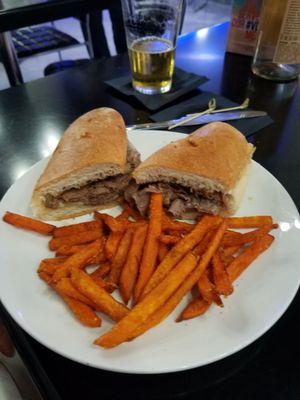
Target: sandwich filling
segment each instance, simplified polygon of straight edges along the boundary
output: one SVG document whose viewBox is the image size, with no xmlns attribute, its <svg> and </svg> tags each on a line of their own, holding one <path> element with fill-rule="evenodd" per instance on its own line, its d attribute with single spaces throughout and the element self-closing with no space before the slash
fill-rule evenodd
<svg viewBox="0 0 300 400">
<path fill-rule="evenodd" d="M 140 163 L 140 155 L 135 149 L 128 145 L 126 165 L 125 169 L 125 173 L 110 177 L 101 180 L 91 181 L 81 187 L 71 188 L 62 192 L 57 197 L 47 193 L 44 200 L 44 204 L 47 208 L 56 209 L 62 204 L 71 203 L 79 203 L 83 205 L 92 206 L 100 205 L 113 202 L 119 198 L 124 192 L 130 181 L 131 173 Z"/>
<path fill-rule="evenodd" d="M 125 200 L 135 204 L 137 208 L 142 215 L 146 214 L 149 204 L 151 193 L 162 193 L 164 206 L 175 218 L 182 218 L 186 212 L 204 213 L 219 214 L 224 206 L 224 193 L 202 187 L 196 190 L 192 188 L 173 183 L 159 182 L 153 182 L 139 185 L 132 181 L 125 191 Z"/>
</svg>

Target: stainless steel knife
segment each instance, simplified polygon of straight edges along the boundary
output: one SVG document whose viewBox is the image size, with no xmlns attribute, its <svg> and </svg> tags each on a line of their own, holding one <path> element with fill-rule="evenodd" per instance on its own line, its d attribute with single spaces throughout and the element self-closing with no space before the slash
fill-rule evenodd
<svg viewBox="0 0 300 400">
<path fill-rule="evenodd" d="M 223 112 L 211 114 L 206 114 L 201 116 L 181 125 L 181 126 L 185 126 L 200 125 L 218 121 L 225 121 L 241 119 L 259 117 L 268 115 L 263 111 L 259 111 L 243 110 L 245 111 Z M 152 130 L 156 129 L 165 128 L 178 123 L 186 118 L 186 116 L 180 118 L 167 121 L 141 124 L 134 125 L 130 125 L 126 127 L 128 131 L 132 130 L 145 129 Z"/>
</svg>

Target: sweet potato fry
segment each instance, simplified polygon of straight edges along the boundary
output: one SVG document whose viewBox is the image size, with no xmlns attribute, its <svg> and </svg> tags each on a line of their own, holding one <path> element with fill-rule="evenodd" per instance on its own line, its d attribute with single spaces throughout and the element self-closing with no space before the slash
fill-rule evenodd
<svg viewBox="0 0 300 400">
<path fill-rule="evenodd" d="M 92 277 L 96 277 L 105 278 L 109 273 L 111 268 L 111 264 L 110 262 L 106 262 L 101 265 L 89 275 Z"/>
<path fill-rule="evenodd" d="M 119 287 L 120 293 L 125 304 L 127 304 L 131 297 L 133 288 L 138 274 L 138 270 L 140 263 L 147 232 L 147 224 L 141 226 L 135 230 L 133 236 L 131 246 L 129 250 L 127 259 L 121 273 L 119 281 Z"/>
<path fill-rule="evenodd" d="M 234 262 L 232 261 L 236 258 L 234 256 L 230 256 L 228 257 L 224 260 L 223 261 L 225 265 L 225 268 L 227 268 L 231 262 Z"/>
<path fill-rule="evenodd" d="M 106 261 L 106 259 L 104 257 L 103 251 L 100 255 L 99 252 L 97 255 L 90 260 L 88 265 L 86 266 L 91 265 L 98 265 L 104 261 Z"/>
<path fill-rule="evenodd" d="M 123 208 L 123 209 L 120 215 L 119 214 L 117 218 L 116 216 L 116 220 L 119 221 L 128 221 L 128 219 L 130 215 L 130 213 L 128 209 L 127 208 Z"/>
<path fill-rule="evenodd" d="M 220 256 L 223 264 L 224 264 L 225 268 L 226 269 L 230 262 L 231 263 L 233 261 L 234 257 L 242 248 L 243 247 L 239 245 L 235 246 L 223 247 L 223 246 L 222 242 L 218 250 Z M 224 236 L 223 239 L 224 243 L 225 242 L 224 240 Z"/>
<path fill-rule="evenodd" d="M 61 264 L 63 265 L 58 266 L 56 270 L 52 276 L 52 283 L 55 284 L 61 279 L 64 278 L 69 277 L 71 272 L 71 268 L 67 265 Z M 73 257 L 72 255 L 71 257 Z"/>
<path fill-rule="evenodd" d="M 87 244 L 84 244 L 80 245 L 72 245 L 74 246 L 64 245 L 60 246 L 55 253 L 57 257 L 62 256 L 68 256 L 72 255 L 80 250 L 82 250 L 86 245 Z"/>
<path fill-rule="evenodd" d="M 210 307 L 211 303 L 203 299 L 201 295 L 191 300 L 189 304 L 184 309 L 176 320 L 176 322 L 182 322 L 180 321 L 191 319 L 204 314 L 208 309 Z"/>
<path fill-rule="evenodd" d="M 192 300 L 181 314 L 179 318 L 178 317 L 178 321 L 189 319 L 199 315 L 202 315 L 208 308 L 210 304 L 203 299 L 203 298 L 199 297 L 199 298 Z M 225 285 L 225 290 L 228 290 L 228 292 L 229 293 L 221 293 L 224 294 L 230 294 L 233 290 L 229 291 Z M 213 260 L 213 264 L 215 264 L 214 262 L 215 256 L 216 258 L 217 252 L 214 256 Z M 235 279 L 231 279 L 233 280 L 228 284 L 231 285 L 231 283 Z M 220 293 L 224 290 L 221 289 Z M 227 278 L 228 280 L 228 275 Z"/>
<path fill-rule="evenodd" d="M 203 299 L 210 303 L 214 302 L 215 303 L 219 306 L 223 307 L 223 303 L 219 295 L 216 291 L 214 284 L 210 281 L 206 272 L 206 270 L 201 276 L 198 282 L 197 283 L 198 289 L 200 294 Z"/>
<path fill-rule="evenodd" d="M 66 260 L 65 256 L 64 258 L 60 258 L 56 257 L 58 258 L 53 258 L 43 259 L 40 263 L 38 270 L 38 272 L 41 272 L 46 273 L 52 276 L 60 267 L 65 261 Z"/>
<path fill-rule="evenodd" d="M 215 286 L 216 289 L 219 294 L 227 296 L 231 294 L 233 292 L 233 288 L 228 276 L 228 274 L 226 270 L 223 262 L 219 252 L 216 252 L 213 257 L 212 261 L 212 265 L 213 279 Z"/>
<path fill-rule="evenodd" d="M 12 225 L 18 228 L 22 228 L 23 229 L 33 231 L 42 234 L 47 235 L 51 235 L 55 228 L 55 226 L 41 221 L 24 216 L 19 214 L 13 213 L 7 211 L 3 217 L 3 221 Z"/>
<path fill-rule="evenodd" d="M 100 240 L 96 240 L 88 245 L 83 249 L 76 253 L 66 259 L 64 263 L 62 263 L 59 269 L 54 273 L 53 278 L 53 283 L 57 283 L 60 279 L 65 277 L 69 277 L 72 269 L 76 269 L 83 268 L 89 264 L 94 257 L 98 254 L 102 241 Z"/>
<path fill-rule="evenodd" d="M 97 345 L 107 348 L 114 347 L 131 338 L 132 333 L 137 329 L 139 325 L 144 323 L 155 311 L 161 307 L 172 294 L 182 283 L 195 267 L 198 259 L 192 253 L 188 253 L 185 257 L 165 278 L 161 283 L 139 303 L 120 321 L 108 332 L 103 335 L 94 342 Z"/>
<path fill-rule="evenodd" d="M 73 313 L 82 324 L 89 327 L 100 327 L 102 322 L 101 318 L 96 314 L 92 308 L 85 304 L 60 292 L 57 288 L 57 292 L 68 306 Z"/>
<path fill-rule="evenodd" d="M 220 249 L 220 254 L 224 262 L 226 262 L 228 258 L 229 258 L 235 254 L 240 250 L 241 246 L 237 245 L 238 246 L 232 246 Z"/>
<path fill-rule="evenodd" d="M 198 245 L 193 249 L 193 253 L 197 255 L 202 255 L 206 251 L 209 244 L 216 233 L 216 229 L 211 229 L 213 230 L 208 231 Z"/>
<path fill-rule="evenodd" d="M 94 230 L 93 230 L 86 232 L 78 233 L 78 234 L 61 237 L 56 238 L 52 238 L 49 242 L 49 246 L 50 250 L 58 250 L 61 246 L 65 245 L 70 246 L 84 244 L 92 242 L 103 237 L 103 236 L 102 232 L 98 229 Z"/>
<path fill-rule="evenodd" d="M 161 234 L 159 237 L 159 241 L 162 243 L 167 244 L 174 244 L 178 243 L 181 239 L 181 237 L 179 236 L 169 235 L 165 234 Z"/>
<path fill-rule="evenodd" d="M 109 235 L 105 245 L 105 254 L 108 260 L 112 260 L 114 257 L 117 250 L 119 244 L 123 236 L 123 232 L 111 232 Z"/>
<path fill-rule="evenodd" d="M 78 269 L 72 269 L 71 277 L 71 281 L 74 286 L 84 295 L 90 299 L 94 303 L 95 303 L 100 310 L 114 320 L 117 321 L 123 318 L 128 314 L 129 310 L 126 306 L 116 300 L 108 293 L 103 289 L 98 286 L 89 275 L 82 271 Z"/>
<path fill-rule="evenodd" d="M 103 282 L 105 282 L 104 290 L 105 289 L 108 293 L 112 293 L 117 287 L 115 284 L 107 280 Z M 101 278 L 97 278 L 98 281 Z M 97 281 L 96 283 L 98 283 Z"/>
<path fill-rule="evenodd" d="M 85 233 L 90 231 L 97 230 L 97 229 L 102 230 L 102 222 L 98 220 L 94 221 L 92 221 L 84 222 L 76 224 L 68 225 L 69 226 L 56 227 L 53 231 L 53 237 L 55 238 L 67 236 L 72 235 L 76 235 L 79 233 Z"/>
<path fill-rule="evenodd" d="M 72 298 L 86 304 L 92 308 L 96 309 L 95 306 L 92 301 L 82 294 L 72 285 L 71 280 L 70 278 L 63 278 L 55 284 L 55 288 L 59 293 Z"/>
<path fill-rule="evenodd" d="M 222 218 L 215 216 L 204 216 L 199 223 L 195 225 L 194 229 L 183 238 L 172 248 L 159 265 L 148 282 L 142 294 L 143 297 L 152 290 L 172 269 L 182 258 L 200 242 L 206 233 L 214 227 L 216 227 L 222 222 Z"/>
<path fill-rule="evenodd" d="M 127 229 L 125 233 L 120 242 L 119 246 L 113 259 L 111 265 L 111 267 L 109 275 L 109 280 L 115 284 L 118 285 L 119 280 L 121 272 L 127 258 L 128 253 L 131 243 L 133 234 L 133 230 L 131 229 Z"/>
<path fill-rule="evenodd" d="M 102 288 L 109 293 L 112 293 L 117 287 L 118 286 L 109 281 L 105 280 L 98 276 L 93 276 L 89 275 L 97 285 L 101 288 Z"/>
<path fill-rule="evenodd" d="M 86 247 L 86 243 L 82 245 L 78 245 L 70 246 L 64 245 L 60 247 L 59 248 L 56 252 L 56 256 L 69 256 L 74 254 L 80 251 Z M 104 245 L 106 244 L 102 240 L 102 244 L 99 249 L 99 253 L 91 260 L 91 264 L 97 264 L 102 263 L 106 261 L 106 256 L 104 250 Z"/>
<path fill-rule="evenodd" d="M 124 203 L 123 208 L 124 206 L 124 210 L 126 210 L 130 217 L 134 219 L 135 221 L 139 221 L 143 220 L 143 218 L 138 211 L 134 210 L 128 203 Z"/>
<path fill-rule="evenodd" d="M 220 256 L 226 270 L 227 267 L 235 258 L 234 254 L 238 252 L 243 248 L 239 246 L 231 246 L 233 247 L 228 247 L 224 249 L 221 247 L 218 249 Z"/>
<path fill-rule="evenodd" d="M 138 277 L 136 284 L 134 288 L 133 297 L 135 303 L 139 301 L 140 296 L 147 283 L 152 275 L 155 268 L 158 254 L 158 248 L 159 244 L 158 237 L 160 236 L 162 228 L 163 201 L 163 197 L 161 193 L 152 193 L 151 196 L 149 208 L 149 224 L 146 238 L 140 267 Z"/>
<path fill-rule="evenodd" d="M 176 236 L 181 238 L 188 232 L 176 230 L 173 230 L 169 229 L 171 230 L 166 230 L 165 232 L 167 235 Z"/>
<path fill-rule="evenodd" d="M 67 257 L 54 257 L 52 258 L 46 258 L 41 261 L 44 263 L 50 265 L 57 265 L 62 263 L 66 261 Z"/>
<path fill-rule="evenodd" d="M 192 224 L 180 221 L 175 221 L 173 220 L 164 213 L 163 212 L 162 223 L 162 231 L 171 230 L 177 231 L 188 232 L 192 231 L 195 227 L 195 224 Z"/>
<path fill-rule="evenodd" d="M 200 259 L 196 267 L 192 272 L 183 282 L 179 287 L 170 297 L 165 304 L 164 304 L 143 323 L 140 324 L 130 336 L 129 340 L 131 340 L 160 323 L 162 321 L 173 311 L 180 302 L 185 295 L 191 290 L 198 281 L 205 270 L 209 264 L 213 255 L 219 246 L 223 235 L 226 229 L 226 225 L 224 222 L 219 228 L 206 251 Z"/>
<path fill-rule="evenodd" d="M 47 284 L 51 286 L 52 277 L 52 273 L 51 275 L 46 272 L 42 270 L 38 270 L 38 274 L 40 279 L 47 283 Z"/>
<path fill-rule="evenodd" d="M 235 243 L 235 241 L 241 237 L 242 237 L 242 233 L 229 230 L 227 230 L 224 235 L 221 245 L 223 247 L 233 246 Z"/>
<path fill-rule="evenodd" d="M 234 217 L 226 218 L 226 223 L 227 221 L 228 228 L 242 229 L 251 228 L 256 228 L 261 227 L 265 225 L 272 225 L 273 221 L 271 216 L 252 216 L 248 217 Z"/>
<path fill-rule="evenodd" d="M 98 220 L 102 221 L 105 225 L 109 227 L 109 229 L 113 232 L 124 232 L 124 231 L 131 223 L 132 222 L 123 219 L 119 219 L 115 218 L 108 214 L 96 212 L 95 210 L 94 215 L 95 219 Z"/>
<path fill-rule="evenodd" d="M 269 248 L 275 238 L 271 235 L 267 234 L 256 241 L 249 247 L 244 250 L 241 254 L 232 261 L 227 268 L 227 272 L 230 280 L 232 282 L 239 277 L 242 272 L 263 252 Z"/>
<path fill-rule="evenodd" d="M 257 240 L 263 236 L 268 233 L 273 229 L 273 225 L 265 225 L 260 228 L 235 237 L 229 238 L 225 236 L 221 244 L 221 246 L 225 248 L 229 246 L 237 246 L 237 245 L 241 246 L 245 244 L 250 243 Z"/>
<path fill-rule="evenodd" d="M 158 255 L 159 262 L 160 264 L 168 252 L 169 250 L 167 245 L 163 243 L 161 243 L 159 244 Z"/>
</svg>

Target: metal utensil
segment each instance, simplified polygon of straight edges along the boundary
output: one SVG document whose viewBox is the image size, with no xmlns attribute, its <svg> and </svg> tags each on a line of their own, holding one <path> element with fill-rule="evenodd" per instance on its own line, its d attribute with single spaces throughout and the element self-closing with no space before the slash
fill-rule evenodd
<svg viewBox="0 0 300 400">
<path fill-rule="evenodd" d="M 221 121 L 225 121 L 265 116 L 268 114 L 264 111 L 254 111 L 244 110 L 246 111 L 241 111 L 223 112 L 211 114 L 206 114 L 189 121 L 187 121 L 185 116 L 180 118 L 167 121 L 150 123 L 139 124 L 127 126 L 127 131 L 142 129 L 148 130 L 152 130 L 164 128 L 167 128 L 183 120 L 183 126 L 190 126 L 206 124 L 212 122 Z"/>
<path fill-rule="evenodd" d="M 191 121 L 196 118 L 206 114 L 208 114 L 212 112 L 216 109 L 217 103 L 216 105 L 216 100 L 217 99 L 213 98 L 209 101 L 208 105 L 208 109 L 205 110 L 199 113 L 195 114 L 191 116 L 187 116 L 186 115 L 185 120 L 178 122 L 168 127 L 168 130 L 170 130 L 181 125 L 185 122 L 187 122 Z"/>
<path fill-rule="evenodd" d="M 249 105 L 249 98 L 246 98 L 242 104 L 237 106 L 220 109 L 216 110 L 216 102 L 215 98 L 212 98 L 209 103 L 208 105 L 208 109 L 202 112 L 188 115 L 186 117 L 186 121 L 191 121 L 196 118 L 205 114 L 215 113 L 220 112 L 218 113 L 242 109 L 246 109 Z M 173 125 L 168 128 L 170 130 L 181 125 L 183 125 L 184 121 L 182 121 L 178 123 Z"/>
</svg>

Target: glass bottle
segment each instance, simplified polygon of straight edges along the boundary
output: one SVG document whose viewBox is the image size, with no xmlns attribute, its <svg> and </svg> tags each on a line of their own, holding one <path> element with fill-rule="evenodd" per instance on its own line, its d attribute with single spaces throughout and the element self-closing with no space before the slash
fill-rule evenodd
<svg viewBox="0 0 300 400">
<path fill-rule="evenodd" d="M 300 73 L 300 0 L 264 0 L 259 29 L 257 44 L 252 66 L 252 70 L 254 74 L 270 80 L 281 81 L 287 81 L 297 78 Z"/>
</svg>

